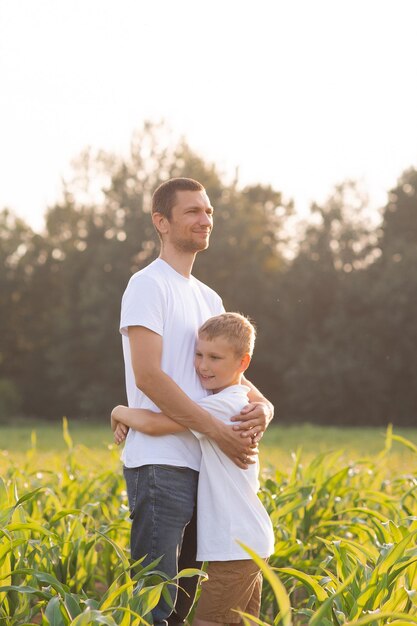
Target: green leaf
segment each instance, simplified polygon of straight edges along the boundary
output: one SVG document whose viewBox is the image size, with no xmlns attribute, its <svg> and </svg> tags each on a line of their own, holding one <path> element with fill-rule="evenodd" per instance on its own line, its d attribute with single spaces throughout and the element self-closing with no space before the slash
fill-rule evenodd
<svg viewBox="0 0 417 626">
<path fill-rule="evenodd" d="M 10 506 L 0 510 L 0 527 L 2 526 L 6 526 L 9 524 L 15 510 L 15 506 Z M 1 528 L 0 531 L 1 533 Z"/>
<path fill-rule="evenodd" d="M 400 620 L 395 622 L 390 621 L 389 624 L 397 624 L 397 626 L 403 625 L 404 626 L 409 626 L 409 624 L 417 624 L 417 617 L 413 617 L 406 614 L 400 613 L 394 613 L 379 611 L 373 611 L 373 613 L 352 622 L 347 622 L 342 626 L 364 626 L 375 623 L 377 621 L 385 620 L 389 619 Z"/>
<path fill-rule="evenodd" d="M 58 580 L 52 575 L 47 572 L 37 571 L 32 571 L 32 575 L 36 577 L 39 582 L 50 586 L 63 596 L 69 592 L 69 588 Z"/>
<path fill-rule="evenodd" d="M 72 620 L 80 614 L 82 613 L 82 609 L 80 605 L 77 597 L 69 593 L 65 593 L 63 601 L 64 601 L 64 605 L 71 619 Z"/>
<path fill-rule="evenodd" d="M 0 477 L 0 510 L 4 509 L 9 503 L 9 500 L 7 488 L 5 483 L 3 479 Z"/>
<path fill-rule="evenodd" d="M 43 591 L 37 588 L 31 586 L 19 585 L 8 585 L 6 586 L 0 586 L 0 593 L 5 592 L 11 591 L 15 591 L 22 594 L 32 594 L 37 596 L 42 599 L 51 599 L 51 592 Z"/>
<path fill-rule="evenodd" d="M 314 614 L 309 623 L 309 626 L 323 626 L 323 621 L 326 616 L 326 613 L 331 610 L 331 608 L 336 598 L 342 595 L 342 594 L 349 586 L 353 580 L 356 575 L 357 571 L 355 570 L 351 572 L 351 573 L 339 587 L 336 592 L 325 601 L 321 606 Z"/>
<path fill-rule="evenodd" d="M 417 529 L 408 535 L 399 543 L 392 548 L 387 554 L 379 566 L 378 569 L 381 574 L 387 572 L 399 559 L 403 554 L 408 544 L 413 536 L 417 535 Z"/>
<path fill-rule="evenodd" d="M 404 446 L 413 451 L 417 453 L 417 446 L 407 439 L 401 436 L 397 435 L 392 435 L 393 440 L 403 444 Z"/>
<path fill-rule="evenodd" d="M 63 510 L 57 512 L 49 521 L 50 525 L 51 525 L 63 518 L 68 516 L 71 515 L 80 515 L 83 513 L 82 509 L 77 509 L 73 508 L 75 509 L 61 509 Z"/>
<path fill-rule="evenodd" d="M 313 577 L 305 573 L 300 571 L 293 568 L 287 568 L 274 568 L 274 570 L 287 574 L 295 578 L 301 582 L 308 587 L 311 592 L 315 595 L 320 602 L 325 601 L 328 597 L 327 593 Z"/>
<path fill-rule="evenodd" d="M 193 568 L 186 568 L 182 570 L 172 579 L 175 580 L 182 578 L 187 578 L 197 576 L 202 576 L 206 578 L 207 578 L 207 573 L 202 570 L 197 569 Z"/>
<path fill-rule="evenodd" d="M 140 593 L 141 603 L 141 612 L 145 615 L 154 609 L 158 603 L 160 599 L 163 589 L 168 584 L 164 582 L 155 586 L 143 588 Z"/>
<path fill-rule="evenodd" d="M 99 606 L 100 610 L 104 610 L 113 605 L 114 601 L 123 593 L 128 589 L 133 589 L 134 584 L 132 579 L 123 585 L 114 587 L 116 588 L 106 595 L 102 602 Z"/>
<path fill-rule="evenodd" d="M 364 507 L 352 507 L 338 512 L 338 516 L 344 515 L 348 513 L 360 512 L 365 514 L 372 518 L 375 518 L 382 522 L 387 522 L 390 520 L 386 516 L 382 514 L 377 511 Z"/>
<path fill-rule="evenodd" d="M 65 619 L 61 611 L 60 602 L 59 596 L 54 596 L 48 603 L 45 610 L 45 616 L 48 621 L 48 626 L 67 626 L 69 623 L 69 621 Z"/>
<path fill-rule="evenodd" d="M 258 624 L 258 626 L 268 626 L 264 621 L 249 614 L 241 611 L 235 611 L 243 618 L 242 622 L 243 621 L 244 626 L 251 626 L 252 623 Z"/>
<path fill-rule="evenodd" d="M 71 437 L 69 433 L 68 425 L 68 421 L 66 417 L 63 417 L 63 438 L 67 446 L 69 451 L 72 451 L 73 447 L 73 442 Z"/>
<path fill-rule="evenodd" d="M 16 501 L 15 507 L 19 506 L 25 502 L 33 498 L 39 491 L 42 491 L 46 488 L 42 487 L 39 487 L 25 494 Z"/>
<path fill-rule="evenodd" d="M 88 610 L 77 616 L 71 623 L 71 626 L 91 626 L 97 623 L 101 624 L 105 624 L 107 626 L 118 626 L 112 617 L 104 615 L 98 610 Z"/>
<path fill-rule="evenodd" d="M 44 536 L 52 537 L 56 534 L 52 532 L 35 522 L 16 522 L 8 525 L 6 529 L 12 532 L 17 531 L 31 531 L 36 532 Z"/>
<path fill-rule="evenodd" d="M 267 579 L 273 590 L 280 609 L 280 615 L 283 626 L 292 626 L 291 607 L 290 601 L 285 587 L 278 577 L 264 559 L 260 557 L 252 550 L 241 542 L 237 542 L 250 556 L 254 562 L 258 565 L 266 579 Z"/>
</svg>

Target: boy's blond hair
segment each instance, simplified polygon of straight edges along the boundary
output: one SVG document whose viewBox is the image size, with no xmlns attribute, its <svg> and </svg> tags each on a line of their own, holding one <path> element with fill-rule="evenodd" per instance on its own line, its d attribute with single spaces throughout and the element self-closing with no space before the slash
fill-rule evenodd
<svg viewBox="0 0 417 626">
<path fill-rule="evenodd" d="M 205 337 L 209 340 L 215 339 L 220 336 L 224 336 L 230 343 L 238 357 L 242 357 L 245 354 L 252 356 L 256 335 L 256 331 L 254 326 L 249 319 L 239 313 L 231 312 L 227 312 L 208 319 L 200 328 L 198 334 Z"/>
</svg>

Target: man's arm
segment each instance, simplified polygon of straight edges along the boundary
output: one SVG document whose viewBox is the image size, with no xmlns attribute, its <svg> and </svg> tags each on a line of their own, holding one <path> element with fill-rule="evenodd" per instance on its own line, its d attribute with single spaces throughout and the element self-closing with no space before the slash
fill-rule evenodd
<svg viewBox="0 0 417 626">
<path fill-rule="evenodd" d="M 246 439 L 226 425 L 213 417 L 210 413 L 200 407 L 187 396 L 180 388 L 161 368 L 161 363 L 163 339 L 160 335 L 142 326 L 130 326 L 128 331 L 132 363 L 136 385 L 164 414 L 186 428 L 195 430 L 202 433 L 215 441 L 223 451 L 229 457 L 241 468 L 247 468 L 249 458 L 253 452 L 251 440 Z"/>
</svg>

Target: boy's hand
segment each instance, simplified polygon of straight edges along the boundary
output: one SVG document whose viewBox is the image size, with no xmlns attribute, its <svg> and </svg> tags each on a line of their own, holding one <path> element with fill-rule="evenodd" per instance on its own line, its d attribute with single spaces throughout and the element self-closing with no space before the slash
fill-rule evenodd
<svg viewBox="0 0 417 626">
<path fill-rule="evenodd" d="M 117 445 L 120 445 L 126 438 L 129 428 L 123 424 L 119 422 L 117 422 L 115 426 L 114 433 L 114 440 Z"/>
<path fill-rule="evenodd" d="M 234 430 L 241 431 L 240 433 L 243 438 L 251 437 L 252 444 L 255 445 L 259 442 L 273 417 L 273 407 L 271 404 L 263 402 L 252 402 L 242 409 L 241 413 L 231 418 L 231 422 L 240 422 L 232 427 Z"/>
</svg>

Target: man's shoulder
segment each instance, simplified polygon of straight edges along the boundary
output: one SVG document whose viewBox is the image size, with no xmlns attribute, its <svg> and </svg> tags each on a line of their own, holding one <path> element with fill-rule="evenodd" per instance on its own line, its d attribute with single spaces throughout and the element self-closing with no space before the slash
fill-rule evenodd
<svg viewBox="0 0 417 626">
<path fill-rule="evenodd" d="M 159 259 L 156 259 L 150 263 L 136 272 L 131 276 L 130 281 L 135 280 L 141 277 L 150 277 L 148 278 L 156 277 L 161 274 L 161 270 L 160 265 L 158 262 Z"/>
<path fill-rule="evenodd" d="M 133 304 L 137 306 L 138 301 L 144 302 L 152 301 L 161 304 L 165 301 L 167 288 L 163 275 L 160 271 L 158 265 L 155 261 L 138 271 L 131 276 L 125 289 L 122 300 L 122 310 Z"/>
<path fill-rule="evenodd" d="M 134 273 L 129 279 L 127 287 L 131 287 L 140 284 L 151 284 L 153 283 L 160 284 L 161 280 L 163 280 L 163 272 L 161 267 L 156 258 L 155 260 L 148 265 Z"/>
<path fill-rule="evenodd" d="M 193 275 L 193 279 L 196 285 L 202 293 L 203 293 L 207 296 L 217 300 L 221 301 L 221 299 L 217 292 L 206 284 L 201 281 L 195 277 Z"/>
</svg>

